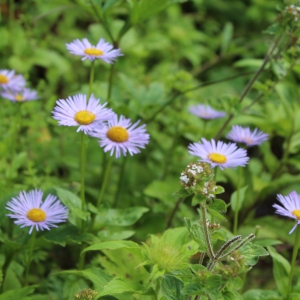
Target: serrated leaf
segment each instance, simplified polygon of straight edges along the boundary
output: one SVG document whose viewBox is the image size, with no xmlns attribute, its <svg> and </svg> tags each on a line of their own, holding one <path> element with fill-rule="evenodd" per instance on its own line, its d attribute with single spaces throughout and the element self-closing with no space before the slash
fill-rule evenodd
<svg viewBox="0 0 300 300">
<path fill-rule="evenodd" d="M 178 191 L 172 194 L 172 196 L 174 196 L 178 198 L 186 198 L 191 195 L 192 195 L 191 193 L 186 190 L 182 188 L 183 189 L 181 189 Z"/>
<path fill-rule="evenodd" d="M 165 297 L 168 300 L 182 300 L 187 299 L 181 293 L 181 291 L 183 287 L 183 282 L 174 276 L 170 275 L 164 275 L 162 276 L 161 285 L 162 293 Z"/>
<path fill-rule="evenodd" d="M 181 292 L 183 296 L 184 295 L 186 296 L 197 295 L 202 295 L 200 294 L 205 293 L 205 285 L 200 282 L 196 282 L 198 283 L 192 283 L 185 285 Z"/>
<path fill-rule="evenodd" d="M 240 250 L 241 255 L 246 259 L 248 265 L 252 266 L 256 264 L 260 256 L 265 256 L 270 254 L 262 247 L 253 243 L 249 242 L 248 243 L 241 247 Z"/>
</svg>

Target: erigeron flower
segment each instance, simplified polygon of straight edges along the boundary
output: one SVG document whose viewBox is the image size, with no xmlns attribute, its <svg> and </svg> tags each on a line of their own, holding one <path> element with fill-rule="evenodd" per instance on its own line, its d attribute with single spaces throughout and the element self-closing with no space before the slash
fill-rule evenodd
<svg viewBox="0 0 300 300">
<path fill-rule="evenodd" d="M 85 134 L 92 130 L 99 127 L 103 122 L 108 120 L 113 117 L 114 114 L 112 110 L 104 107 L 108 103 L 100 104 L 100 100 L 95 98 L 92 94 L 87 103 L 86 99 L 86 95 L 82 94 L 78 94 L 67 98 L 66 100 L 60 99 L 57 101 L 53 111 L 53 118 L 59 121 L 59 125 L 66 126 L 79 126 L 77 131 L 84 131 Z"/>
<path fill-rule="evenodd" d="M 224 112 L 218 111 L 213 109 L 213 108 L 208 105 L 198 104 L 200 105 L 192 106 L 188 109 L 191 113 L 203 119 L 209 120 L 210 119 L 215 119 L 224 117 L 227 114 Z"/>
<path fill-rule="evenodd" d="M 0 88 L 5 89 L 3 90 L 20 91 L 25 86 L 26 82 L 23 76 L 21 75 L 16 75 L 14 70 L 10 70 L 2 69 L 0 71 Z"/>
<path fill-rule="evenodd" d="M 146 125 L 142 125 L 138 127 L 139 121 L 133 124 L 132 124 L 130 119 L 126 119 L 124 116 L 120 116 L 120 118 L 115 114 L 108 122 L 101 127 L 96 129 L 89 134 L 92 136 L 100 139 L 99 141 L 100 147 L 103 147 L 105 152 L 110 152 L 110 156 L 115 155 L 117 159 L 122 155 L 126 156 L 127 152 L 131 155 L 135 154 L 140 153 L 140 148 L 145 148 L 145 145 L 149 143 L 149 139 L 150 137 L 145 128 Z"/>
<path fill-rule="evenodd" d="M 99 41 L 96 46 L 90 44 L 90 42 L 85 38 L 81 40 L 77 39 L 72 42 L 68 44 L 66 44 L 66 46 L 70 53 L 78 56 L 82 56 L 82 60 L 88 59 L 92 61 L 98 58 L 110 64 L 114 62 L 118 56 L 123 56 L 123 55 L 120 51 L 120 49 L 113 49 L 113 45 L 107 42 L 102 38 Z"/>
<path fill-rule="evenodd" d="M 208 141 L 202 137 L 202 143 L 199 142 L 190 144 L 188 148 L 190 154 L 200 157 L 200 161 L 207 162 L 213 167 L 219 166 L 221 169 L 228 168 L 234 168 L 240 166 L 245 166 L 248 162 L 249 158 L 247 154 L 246 150 L 237 147 L 236 143 L 231 143 L 227 144 L 221 141 L 215 142 L 215 140 Z"/>
<path fill-rule="evenodd" d="M 248 146 L 252 146 L 259 145 L 265 141 L 268 140 L 268 135 L 261 131 L 256 128 L 252 132 L 249 127 L 245 128 L 237 125 L 234 125 L 231 130 L 226 137 L 231 140 L 237 143 L 243 143 L 247 145 Z"/>
<path fill-rule="evenodd" d="M 24 102 L 38 99 L 38 96 L 36 91 L 35 90 L 31 90 L 28 88 L 24 88 L 19 91 L 17 91 L 5 90 L 1 92 L 1 96 L 6 99 L 10 100 L 14 102 Z"/>
<path fill-rule="evenodd" d="M 272 206 L 276 209 L 275 213 L 297 220 L 294 226 L 289 233 L 290 234 L 293 232 L 300 223 L 300 196 L 296 191 L 292 191 L 289 195 L 285 196 L 279 194 L 277 195 L 277 199 L 282 205 L 282 206 L 275 204 Z"/>
<path fill-rule="evenodd" d="M 42 201 L 43 193 L 41 190 L 36 189 L 26 193 L 25 191 L 21 192 L 18 196 L 7 203 L 6 208 L 13 213 L 6 215 L 16 220 L 13 222 L 18 225 L 22 228 L 27 226 L 30 227 L 29 233 L 30 235 L 34 228 L 38 231 L 46 229 L 50 231 L 50 227 L 57 227 L 56 223 L 60 223 L 66 221 L 68 217 L 68 211 L 66 207 L 62 205 L 60 201 L 54 196 L 49 194 L 44 201 Z"/>
</svg>

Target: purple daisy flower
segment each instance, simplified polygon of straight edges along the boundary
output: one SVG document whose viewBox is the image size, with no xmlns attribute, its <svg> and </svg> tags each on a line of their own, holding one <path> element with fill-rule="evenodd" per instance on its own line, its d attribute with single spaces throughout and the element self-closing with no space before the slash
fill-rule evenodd
<svg viewBox="0 0 300 300">
<path fill-rule="evenodd" d="M 231 140 L 238 143 L 243 143 L 250 147 L 251 146 L 259 145 L 265 141 L 269 139 L 268 134 L 267 134 L 255 128 L 253 132 L 252 133 L 249 127 L 245 128 L 237 125 L 234 125 L 231 130 L 226 137 Z"/>
<path fill-rule="evenodd" d="M 195 115 L 203 119 L 209 120 L 210 119 L 215 119 L 224 117 L 227 114 L 224 112 L 218 111 L 213 109 L 213 108 L 208 105 L 198 104 L 200 105 L 191 106 L 189 109 L 190 112 Z"/>
<path fill-rule="evenodd" d="M 56 197 L 50 194 L 47 196 L 44 202 L 42 202 L 43 192 L 40 190 L 36 189 L 26 193 L 25 191 L 21 192 L 18 196 L 7 203 L 6 208 L 14 213 L 6 215 L 12 218 L 17 220 L 14 221 L 15 224 L 20 225 L 21 228 L 26 227 L 30 227 L 29 234 L 31 234 L 34 228 L 38 231 L 46 229 L 50 231 L 50 227 L 59 227 L 54 224 L 64 222 L 68 219 L 68 209 L 64 206 L 61 203 Z"/>
<path fill-rule="evenodd" d="M 238 148 L 236 144 L 232 143 L 227 144 L 221 141 L 215 142 L 215 140 L 208 141 L 202 137 L 202 143 L 199 142 L 190 144 L 188 147 L 190 155 L 191 154 L 202 158 L 198 161 L 208 162 L 212 167 L 218 166 L 222 169 L 227 168 L 234 168 L 240 166 L 245 166 L 248 162 L 249 158 L 245 149 Z"/>
<path fill-rule="evenodd" d="M 4 98 L 5 98 L 14 102 L 24 102 L 38 99 L 38 96 L 36 91 L 35 90 L 31 90 L 28 88 L 24 88 L 19 91 L 15 91 L 7 90 L 1 92 L 1 96 Z"/>
<path fill-rule="evenodd" d="M 291 218 L 296 220 L 296 223 L 289 233 L 290 234 L 293 232 L 300 223 L 300 196 L 296 191 L 292 191 L 289 195 L 285 196 L 279 194 L 277 195 L 277 199 L 282 205 L 282 206 L 275 204 L 272 206 L 276 209 L 275 213 Z"/>
<path fill-rule="evenodd" d="M 26 82 L 23 76 L 21 75 L 15 75 L 15 71 L 13 70 L 9 70 L 1 69 L 0 72 L 0 87 L 1 87 L 5 90 L 10 89 L 8 90 L 14 91 L 18 91 L 25 87 Z"/>
<path fill-rule="evenodd" d="M 108 104 L 106 103 L 100 106 L 100 100 L 91 95 L 87 104 L 86 95 L 80 94 L 69 97 L 66 100 L 60 99 L 57 101 L 53 111 L 53 118 L 59 121 L 59 125 L 66 126 L 79 126 L 77 131 L 84 131 L 85 134 L 92 130 L 98 128 L 101 123 L 108 120 L 113 117 L 114 114 L 112 110 L 107 108 L 103 108 Z"/>
<path fill-rule="evenodd" d="M 118 56 L 123 56 L 123 55 L 120 51 L 120 49 L 113 49 L 113 45 L 107 42 L 102 38 L 99 41 L 96 46 L 91 45 L 89 41 L 85 38 L 81 41 L 77 39 L 72 42 L 68 44 L 66 44 L 66 46 L 70 53 L 75 55 L 82 56 L 82 60 L 88 59 L 92 61 L 97 58 L 98 58 L 110 64 L 114 62 Z"/>
<path fill-rule="evenodd" d="M 122 153 L 125 157 L 128 151 L 130 155 L 136 154 L 141 152 L 139 148 L 145 148 L 145 145 L 149 143 L 149 134 L 146 132 L 145 125 L 138 127 L 139 121 L 133 124 L 132 124 L 130 119 L 126 119 L 124 116 L 120 116 L 120 118 L 116 115 L 100 128 L 97 129 L 89 135 L 100 139 L 99 143 L 101 147 L 103 147 L 105 152 L 110 151 L 110 157 L 115 153 L 116 158 L 120 158 Z"/>
</svg>

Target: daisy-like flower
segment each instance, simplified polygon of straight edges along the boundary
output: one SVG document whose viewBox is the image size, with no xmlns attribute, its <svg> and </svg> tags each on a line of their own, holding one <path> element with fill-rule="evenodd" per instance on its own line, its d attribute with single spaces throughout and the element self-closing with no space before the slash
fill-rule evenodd
<svg viewBox="0 0 300 300">
<path fill-rule="evenodd" d="M 240 166 L 245 166 L 249 159 L 246 150 L 237 147 L 236 143 L 232 143 L 226 144 L 221 141 L 215 142 L 215 140 L 208 141 L 202 137 L 202 143 L 199 142 L 190 144 L 188 148 L 190 154 L 197 156 L 201 158 L 199 161 L 207 162 L 213 167 L 219 166 L 221 169 L 228 168 L 234 168 Z"/>
<path fill-rule="evenodd" d="M 200 104 L 199 105 L 191 106 L 189 109 L 190 112 L 195 115 L 201 118 L 206 120 L 213 119 L 221 118 L 225 116 L 227 114 L 224 112 L 218 111 L 213 109 L 213 108 L 208 105 L 204 105 Z"/>
<path fill-rule="evenodd" d="M 25 191 L 21 192 L 18 196 L 7 203 L 6 208 L 13 213 L 6 215 L 12 218 L 17 220 L 14 221 L 15 224 L 20 225 L 21 228 L 26 227 L 30 227 L 29 233 L 30 235 L 35 227 L 37 231 L 46 229 L 50 231 L 50 227 L 59 227 L 54 224 L 64 222 L 68 219 L 68 209 L 64 206 L 61 203 L 56 197 L 50 194 L 47 196 L 44 202 L 42 201 L 43 193 L 41 190 L 36 189 L 26 193 Z"/>
<path fill-rule="evenodd" d="M 282 205 L 282 206 L 275 204 L 272 206 L 276 209 L 275 213 L 280 214 L 280 215 L 295 219 L 296 223 L 289 233 L 290 234 L 293 232 L 300 223 L 300 195 L 295 192 L 297 191 L 292 191 L 289 195 L 285 196 L 279 194 L 277 195 L 277 199 Z"/>
<path fill-rule="evenodd" d="M 91 95 L 87 104 L 86 95 L 82 94 L 79 94 L 72 97 L 68 97 L 66 100 L 60 99 L 57 101 L 53 111 L 53 118 L 59 121 L 59 125 L 68 126 L 79 126 L 77 131 L 84 131 L 85 134 L 92 130 L 97 128 L 103 122 L 108 120 L 113 117 L 114 114 L 112 110 L 105 107 L 107 103 L 100 105 L 100 100 Z"/>
<path fill-rule="evenodd" d="M 92 61 L 98 58 L 110 64 L 111 63 L 119 56 L 123 56 L 123 55 L 120 51 L 120 49 L 113 49 L 113 45 L 107 42 L 102 38 L 99 41 L 96 46 L 91 45 L 89 41 L 85 38 L 82 41 L 78 39 L 77 39 L 72 42 L 68 44 L 66 44 L 66 46 L 70 53 L 75 55 L 82 56 L 82 60 L 88 59 Z"/>
<path fill-rule="evenodd" d="M 38 99 L 38 96 L 36 91 L 35 90 L 31 90 L 28 88 L 23 88 L 23 89 L 19 91 L 15 91 L 7 90 L 1 92 L 1 96 L 14 102 L 24 102 Z"/>
<path fill-rule="evenodd" d="M 5 90 L 9 89 L 10 90 L 15 91 L 19 91 L 25 86 L 26 82 L 23 76 L 21 75 L 15 75 L 15 71 L 13 70 L 9 70 L 1 69 L 0 72 L 0 87 L 1 87 Z"/>
<path fill-rule="evenodd" d="M 115 114 L 113 118 L 108 121 L 109 122 L 100 128 L 89 134 L 92 136 L 100 139 L 99 143 L 101 147 L 103 147 L 105 152 L 110 151 L 110 157 L 115 153 L 116 158 L 120 158 L 122 153 L 125 157 L 128 151 L 130 155 L 140 153 L 140 148 L 145 148 L 145 145 L 149 143 L 149 134 L 146 132 L 145 125 L 138 127 L 139 121 L 133 124 L 132 124 L 130 119 L 126 119 L 124 116 L 120 116 L 120 118 Z"/>
<path fill-rule="evenodd" d="M 237 125 L 234 125 L 231 130 L 226 137 L 231 140 L 238 143 L 243 143 L 250 147 L 251 146 L 259 145 L 265 141 L 268 140 L 268 134 L 265 133 L 255 128 L 253 132 L 251 131 L 249 127 L 245 128 Z"/>
</svg>

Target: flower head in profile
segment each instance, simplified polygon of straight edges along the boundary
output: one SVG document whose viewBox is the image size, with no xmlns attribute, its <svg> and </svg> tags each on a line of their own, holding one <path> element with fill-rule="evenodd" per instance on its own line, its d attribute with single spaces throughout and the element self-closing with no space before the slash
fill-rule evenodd
<svg viewBox="0 0 300 300">
<path fill-rule="evenodd" d="M 140 153 L 140 148 L 145 148 L 145 145 L 149 143 L 149 134 L 146 132 L 145 125 L 142 125 L 138 127 L 139 121 L 133 124 L 132 124 L 130 119 L 126 119 L 124 116 L 120 116 L 120 118 L 115 114 L 112 119 L 108 120 L 107 124 L 106 124 L 89 134 L 92 136 L 100 139 L 99 143 L 101 147 L 103 147 L 105 152 L 110 151 L 111 156 L 115 154 L 116 158 L 120 158 L 122 154 L 126 157 L 127 152 L 131 155 L 135 154 Z"/>
<path fill-rule="evenodd" d="M 190 144 L 188 148 L 189 148 L 189 153 L 196 156 L 200 157 L 200 161 L 209 163 L 213 167 L 218 166 L 222 169 L 227 168 L 234 168 L 240 166 L 245 166 L 249 159 L 246 150 L 238 148 L 236 144 L 232 143 L 227 144 L 221 141 L 215 142 L 215 140 L 208 141 L 202 137 L 202 143 L 199 142 Z"/>
<path fill-rule="evenodd" d="M 5 90 L 1 92 L 1 96 L 6 99 L 10 100 L 14 102 L 24 102 L 38 99 L 38 96 L 36 91 L 35 90 L 31 90 L 28 88 L 24 88 L 19 91 Z"/>
<path fill-rule="evenodd" d="M 251 146 L 259 145 L 265 141 L 268 140 L 268 134 L 264 133 L 265 132 L 259 131 L 256 127 L 252 132 L 249 127 L 245 128 L 237 125 L 234 125 L 231 130 L 226 137 L 231 140 L 238 143 L 243 143 L 250 147 Z"/>
<path fill-rule="evenodd" d="M 227 114 L 224 112 L 218 111 L 213 109 L 213 108 L 208 105 L 198 104 L 200 105 L 191 106 L 189 109 L 190 112 L 195 115 L 201 118 L 206 120 L 213 119 L 221 118 L 225 116 Z"/>
<path fill-rule="evenodd" d="M 0 72 L 0 87 L 5 90 L 10 89 L 8 90 L 15 91 L 20 91 L 25 86 L 26 82 L 23 76 L 21 75 L 16 75 L 14 70 L 9 70 L 1 69 Z"/>
<path fill-rule="evenodd" d="M 275 204 L 272 206 L 276 209 L 275 213 L 291 218 L 296 220 L 296 223 L 289 233 L 290 234 L 293 232 L 300 223 L 300 196 L 296 191 L 292 191 L 289 195 L 285 196 L 279 194 L 277 195 L 277 199 L 282 205 L 282 206 Z"/>
<path fill-rule="evenodd" d="M 6 215 L 12 218 L 17 220 L 14 221 L 15 224 L 20 225 L 21 228 L 26 227 L 30 227 L 29 234 L 31 234 L 34 228 L 38 231 L 46 229 L 50 231 L 50 227 L 57 227 L 56 223 L 60 223 L 66 221 L 68 217 L 68 211 L 66 207 L 62 205 L 60 201 L 53 195 L 49 194 L 44 201 L 42 201 L 43 193 L 41 190 L 36 189 L 26 193 L 25 191 L 21 192 L 18 196 L 7 203 L 6 208 L 13 213 Z"/>
<path fill-rule="evenodd" d="M 85 134 L 98 127 L 103 122 L 108 120 L 113 117 L 114 114 L 112 110 L 105 107 L 107 103 L 100 105 L 100 100 L 95 98 L 92 94 L 87 103 L 86 95 L 82 94 L 80 94 L 69 97 L 65 100 L 61 99 L 57 101 L 53 111 L 53 118 L 59 121 L 59 125 L 66 126 L 79 126 L 77 131 L 84 131 Z"/>
<path fill-rule="evenodd" d="M 78 39 L 77 39 L 72 42 L 68 44 L 66 44 L 66 46 L 70 53 L 78 56 L 82 56 L 82 60 L 88 59 L 92 61 L 98 58 L 104 61 L 109 64 L 116 60 L 117 56 L 123 56 L 123 55 L 120 51 L 120 49 L 113 49 L 113 45 L 107 42 L 102 38 L 99 41 L 96 46 L 90 44 L 90 43 L 85 37 L 82 41 Z"/>
</svg>

